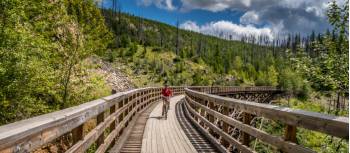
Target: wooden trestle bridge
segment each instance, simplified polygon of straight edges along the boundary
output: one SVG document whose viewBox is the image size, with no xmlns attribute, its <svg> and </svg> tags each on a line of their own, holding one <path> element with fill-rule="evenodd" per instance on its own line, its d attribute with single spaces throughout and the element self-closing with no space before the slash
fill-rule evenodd
<svg viewBox="0 0 350 153">
<path fill-rule="evenodd" d="M 94 148 L 94 152 L 110 152 L 179 153 L 210 152 L 256 152 L 254 143 L 256 140 L 270 146 L 277 152 L 293 152 L 297 153 L 316 152 L 297 143 L 297 128 L 302 128 L 323 133 L 332 136 L 348 140 L 349 134 L 348 130 L 349 126 L 348 118 L 333 116 L 272 105 L 268 102 L 277 94 L 281 94 L 281 90 L 271 87 L 204 87 L 172 87 L 175 96 L 171 100 L 171 104 L 167 120 L 161 119 L 161 88 L 151 87 L 122 92 L 73 107 L 6 125 L 0 127 L 0 153 L 10 153 L 35 152 L 46 145 L 64 136 L 70 138 L 70 147 L 64 152 L 86 152 L 90 148 Z M 278 136 L 270 134 L 260 129 L 258 124 L 265 120 L 273 121 L 283 125 L 285 129 L 283 135 Z M 97 125 L 87 130 L 87 124 L 93 120 Z"/>
</svg>

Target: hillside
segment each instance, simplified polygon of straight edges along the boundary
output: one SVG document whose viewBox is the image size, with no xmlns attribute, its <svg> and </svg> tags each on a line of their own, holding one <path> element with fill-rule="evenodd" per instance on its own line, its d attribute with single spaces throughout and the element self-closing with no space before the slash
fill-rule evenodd
<svg viewBox="0 0 350 153">
<path fill-rule="evenodd" d="M 129 48 L 141 48 L 145 47 L 158 53 L 171 52 L 176 55 L 175 62 L 183 63 L 183 61 L 190 61 L 197 64 L 208 67 L 207 70 L 212 72 L 209 81 L 204 78 L 203 81 L 189 81 L 193 84 L 199 84 L 203 85 L 216 84 L 245 85 L 278 85 L 277 74 L 284 69 L 285 62 L 283 62 L 283 58 L 285 58 L 286 54 L 282 48 L 271 45 L 261 45 L 266 37 L 259 37 L 259 40 L 252 37 L 242 38 L 242 41 L 224 40 L 219 38 L 198 33 L 179 29 L 175 27 L 162 23 L 122 13 L 113 13 L 109 10 L 103 10 L 107 24 L 117 37 L 114 44 L 117 51 L 111 52 L 108 58 L 111 62 L 117 57 L 127 58 L 133 56 L 136 49 Z M 164 77 L 170 80 L 178 80 L 172 78 L 173 74 L 165 72 Z M 170 81 L 174 85 L 181 85 L 182 81 Z M 201 72 L 194 72 L 193 75 L 203 76 Z M 267 75 L 276 75 L 273 77 L 267 77 Z"/>
</svg>

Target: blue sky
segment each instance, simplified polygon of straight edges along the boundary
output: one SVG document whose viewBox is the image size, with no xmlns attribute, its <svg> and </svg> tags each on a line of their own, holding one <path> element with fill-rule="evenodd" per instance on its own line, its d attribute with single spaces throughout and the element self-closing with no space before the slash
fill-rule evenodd
<svg viewBox="0 0 350 153">
<path fill-rule="evenodd" d="M 299 33 L 302 35 L 310 34 L 313 30 L 316 32 L 323 32 L 330 27 L 328 23 L 325 14 L 328 4 L 328 0 L 118 0 L 122 7 L 122 11 L 139 16 L 173 25 L 176 25 L 177 19 L 180 24 L 180 28 L 227 38 L 230 35 L 237 39 L 244 35 L 266 35 L 273 39 L 279 36 L 284 36 L 288 33 Z M 104 0 L 104 6 L 107 7 L 111 6 L 111 0 Z"/>
<path fill-rule="evenodd" d="M 204 24 L 211 21 L 224 20 L 232 21 L 233 22 L 237 23 L 239 22 L 239 18 L 243 15 L 243 12 L 237 11 L 224 11 L 215 13 L 209 12 L 211 11 L 199 10 L 194 10 L 185 12 L 183 11 L 171 11 L 164 9 L 158 8 L 157 6 L 153 5 L 146 6 L 140 3 L 142 1 L 138 0 L 122 0 L 124 1 L 120 1 L 122 5 L 122 11 L 130 13 L 136 15 L 166 23 L 172 25 L 176 25 L 176 21 L 179 20 L 180 23 L 190 20 L 195 21 L 199 24 Z M 179 1 L 175 1 L 174 5 L 180 5 Z"/>
</svg>

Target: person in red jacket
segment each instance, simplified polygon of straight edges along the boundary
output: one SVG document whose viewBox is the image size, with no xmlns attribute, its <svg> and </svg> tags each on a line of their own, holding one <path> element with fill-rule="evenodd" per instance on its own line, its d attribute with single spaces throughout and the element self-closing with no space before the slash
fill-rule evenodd
<svg viewBox="0 0 350 153">
<path fill-rule="evenodd" d="M 163 87 L 161 94 L 162 92 L 163 102 L 162 116 L 166 118 L 164 119 L 167 119 L 167 113 L 170 107 L 170 97 L 172 96 L 172 92 L 170 88 L 169 89 L 167 84 L 166 83 L 164 89 Z"/>
</svg>

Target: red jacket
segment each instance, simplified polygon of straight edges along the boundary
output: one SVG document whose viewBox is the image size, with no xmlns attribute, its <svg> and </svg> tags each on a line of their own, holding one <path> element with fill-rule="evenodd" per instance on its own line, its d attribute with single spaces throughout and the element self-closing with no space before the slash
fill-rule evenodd
<svg viewBox="0 0 350 153">
<path fill-rule="evenodd" d="M 163 88 L 162 91 L 162 95 L 166 97 L 168 97 L 172 95 L 172 91 L 168 88 Z"/>
</svg>

